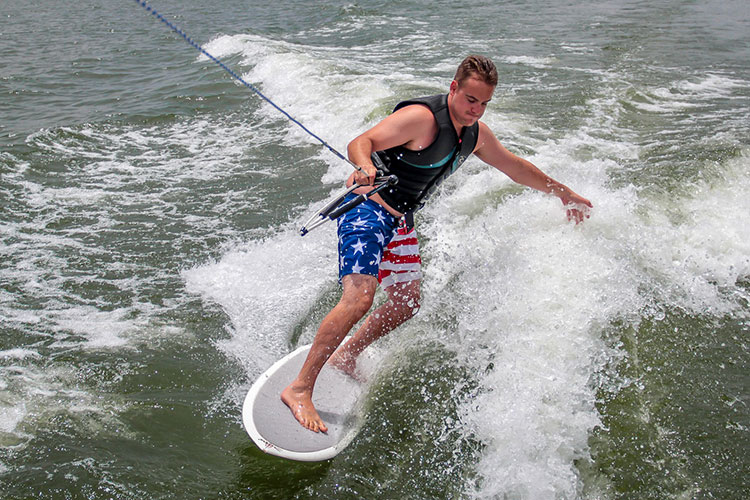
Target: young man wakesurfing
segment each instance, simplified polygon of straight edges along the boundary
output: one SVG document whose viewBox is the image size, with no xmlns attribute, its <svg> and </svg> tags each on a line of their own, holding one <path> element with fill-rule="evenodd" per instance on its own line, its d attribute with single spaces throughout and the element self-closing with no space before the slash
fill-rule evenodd
<svg viewBox="0 0 750 500">
<path fill-rule="evenodd" d="M 327 432 L 327 427 L 318 414 L 312 402 L 313 390 L 318 374 L 327 361 L 338 368 L 354 376 L 357 356 L 370 344 L 413 316 L 419 308 L 420 262 L 412 215 L 435 186 L 458 168 L 472 153 L 516 182 L 559 197 L 567 211 L 568 218 L 578 223 L 588 216 L 592 203 L 566 186 L 549 177 L 527 160 L 518 157 L 505 148 L 486 125 L 479 121 L 493 95 L 498 79 L 496 67 L 487 57 L 470 55 L 461 62 L 447 94 L 416 99 L 400 103 L 392 114 L 348 144 L 348 158 L 361 169 L 349 176 L 348 185 L 362 184 L 351 196 L 372 190 L 377 171 L 374 163 L 384 163 L 389 173 L 398 176 L 399 183 L 372 196 L 355 210 L 348 211 L 338 219 L 339 275 L 343 288 L 341 299 L 322 321 L 307 357 L 298 375 L 281 393 L 281 398 L 302 426 L 314 432 Z M 373 312 L 345 345 L 338 347 L 350 330 L 371 308 L 380 277 L 389 300 Z"/>
</svg>

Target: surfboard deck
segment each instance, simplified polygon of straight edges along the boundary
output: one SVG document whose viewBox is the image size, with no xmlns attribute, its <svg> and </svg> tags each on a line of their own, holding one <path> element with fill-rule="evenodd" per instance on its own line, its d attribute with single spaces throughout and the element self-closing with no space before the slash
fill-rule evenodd
<svg viewBox="0 0 750 500">
<path fill-rule="evenodd" d="M 328 427 L 328 433 L 316 433 L 302 427 L 296 420 L 289 409 L 280 399 L 280 393 L 297 375 L 312 345 L 305 345 L 292 352 L 275 363 L 254 382 L 245 399 L 243 407 L 243 422 L 246 430 L 258 447 L 264 452 L 284 458 L 301 461 L 320 461 L 332 458 L 345 448 L 358 433 L 360 422 L 354 410 L 363 390 L 362 384 L 340 371 L 325 365 L 318 377 L 313 396 L 313 402 L 319 414 Z"/>
</svg>

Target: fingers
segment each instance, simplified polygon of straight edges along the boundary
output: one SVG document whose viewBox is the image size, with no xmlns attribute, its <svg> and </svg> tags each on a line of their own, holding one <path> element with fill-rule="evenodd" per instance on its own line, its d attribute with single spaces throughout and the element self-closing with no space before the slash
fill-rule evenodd
<svg viewBox="0 0 750 500">
<path fill-rule="evenodd" d="M 360 170 L 356 171 L 354 175 L 355 182 L 360 185 L 373 185 L 377 174 L 377 171 L 374 166 L 364 165 L 366 166 L 361 166 Z"/>
<path fill-rule="evenodd" d="M 566 209 L 567 218 L 569 221 L 573 221 L 577 224 L 581 223 L 586 219 L 590 218 L 590 210 L 587 208 L 580 209 L 574 206 L 569 205 L 570 208 Z"/>
<path fill-rule="evenodd" d="M 589 200 L 573 193 L 569 196 L 561 197 L 561 201 L 565 207 L 568 221 L 574 221 L 577 225 L 586 219 L 590 218 L 593 205 Z"/>
</svg>

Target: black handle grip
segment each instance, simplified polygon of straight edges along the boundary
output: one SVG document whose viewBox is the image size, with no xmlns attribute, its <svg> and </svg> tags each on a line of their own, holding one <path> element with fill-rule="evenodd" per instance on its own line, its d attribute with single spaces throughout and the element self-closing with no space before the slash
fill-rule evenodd
<svg viewBox="0 0 750 500">
<path fill-rule="evenodd" d="M 333 210 L 321 215 L 326 216 L 331 220 L 334 220 L 345 213 L 367 200 L 371 196 L 377 193 L 387 187 L 394 185 L 398 182 L 398 178 L 394 175 L 389 176 L 379 180 L 383 182 L 370 192 L 364 194 L 360 194 L 355 198 Z"/>
<path fill-rule="evenodd" d="M 328 214 L 329 219 L 333 220 L 337 218 L 341 215 L 352 209 L 366 200 L 368 198 L 363 194 L 357 195 L 357 197 L 342 205 Z"/>
</svg>

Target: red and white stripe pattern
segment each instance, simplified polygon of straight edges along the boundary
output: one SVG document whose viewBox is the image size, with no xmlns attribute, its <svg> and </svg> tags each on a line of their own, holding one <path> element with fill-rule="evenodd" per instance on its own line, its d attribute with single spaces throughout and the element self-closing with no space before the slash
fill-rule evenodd
<svg viewBox="0 0 750 500">
<path fill-rule="evenodd" d="M 421 258 L 419 252 L 419 246 L 416 232 L 414 228 L 408 229 L 402 223 L 391 241 L 385 250 L 379 268 L 378 279 L 384 289 L 397 283 L 404 283 L 422 278 L 421 265 Z"/>
</svg>

